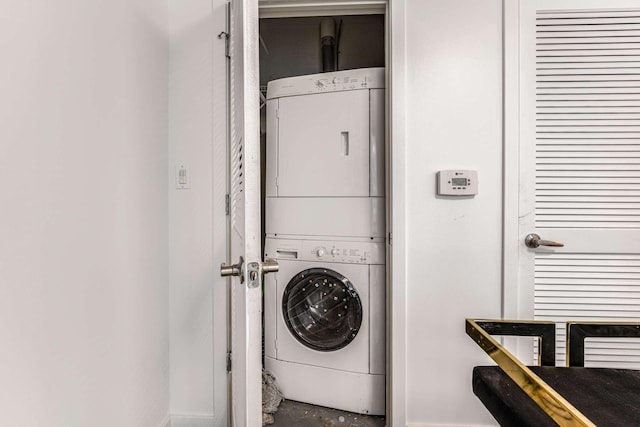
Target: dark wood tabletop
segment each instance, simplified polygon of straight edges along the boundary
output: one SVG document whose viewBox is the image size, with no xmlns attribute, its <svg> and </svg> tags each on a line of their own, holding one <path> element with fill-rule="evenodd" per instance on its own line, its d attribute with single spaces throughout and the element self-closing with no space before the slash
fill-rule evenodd
<svg viewBox="0 0 640 427">
<path fill-rule="evenodd" d="M 640 426 L 640 371 L 620 369 L 569 367 L 531 366 L 531 370 L 566 399 L 594 423 L 599 427 L 625 427 Z M 477 366 L 473 372 L 473 390 L 501 426 L 526 427 L 542 427 L 558 425 L 506 375 L 499 366 Z"/>
</svg>

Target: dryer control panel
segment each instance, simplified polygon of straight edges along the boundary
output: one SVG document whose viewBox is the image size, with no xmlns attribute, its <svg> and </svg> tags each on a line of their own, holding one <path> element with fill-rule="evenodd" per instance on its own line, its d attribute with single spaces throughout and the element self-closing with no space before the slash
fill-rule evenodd
<svg viewBox="0 0 640 427">
<path fill-rule="evenodd" d="M 288 96 L 341 91 L 361 89 L 373 89 L 385 87 L 385 70 L 381 67 L 377 67 L 330 72 L 318 74 L 291 77 L 270 81 L 268 84 L 267 95 L 267 99 L 273 99 Z"/>
<path fill-rule="evenodd" d="M 267 238 L 265 245 L 265 257 L 277 259 L 292 259 L 310 261 L 316 261 L 333 262 L 355 264 L 385 264 L 385 244 L 380 242 L 326 241 L 281 239 Z"/>
</svg>

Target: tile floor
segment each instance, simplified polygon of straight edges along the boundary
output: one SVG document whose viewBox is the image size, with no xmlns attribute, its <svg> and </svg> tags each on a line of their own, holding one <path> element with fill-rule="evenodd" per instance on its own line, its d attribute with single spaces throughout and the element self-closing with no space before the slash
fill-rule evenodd
<svg viewBox="0 0 640 427">
<path fill-rule="evenodd" d="M 385 427 L 385 418 L 380 416 L 370 416 L 358 414 L 317 406 L 307 404 L 290 400 L 285 400 L 279 407 L 277 412 L 274 415 L 275 423 L 270 426 L 275 427 Z"/>
</svg>

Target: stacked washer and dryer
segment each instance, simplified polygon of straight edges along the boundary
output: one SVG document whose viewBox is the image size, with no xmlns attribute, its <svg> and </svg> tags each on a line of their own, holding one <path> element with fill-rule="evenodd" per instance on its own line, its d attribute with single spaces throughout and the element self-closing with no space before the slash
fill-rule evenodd
<svg viewBox="0 0 640 427">
<path fill-rule="evenodd" d="M 353 412 L 383 415 L 385 410 L 385 191 L 384 68 L 369 68 L 287 78 L 268 83 L 267 104 L 265 258 L 276 258 L 280 266 L 279 273 L 265 277 L 265 368 L 276 376 L 278 384 L 286 398 Z"/>
</svg>

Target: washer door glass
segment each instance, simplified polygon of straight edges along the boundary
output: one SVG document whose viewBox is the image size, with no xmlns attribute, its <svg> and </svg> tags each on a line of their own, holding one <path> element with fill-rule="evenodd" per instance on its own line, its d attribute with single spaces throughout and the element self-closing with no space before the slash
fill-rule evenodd
<svg viewBox="0 0 640 427">
<path fill-rule="evenodd" d="M 304 345 L 315 350 L 324 351 L 332 351 L 340 349 L 347 345 L 356 337 L 362 322 L 362 305 L 356 290 L 348 279 L 335 271 L 323 268 L 311 268 L 298 273 L 288 284 L 284 292 L 282 305 L 285 323 L 294 337 Z"/>
</svg>

